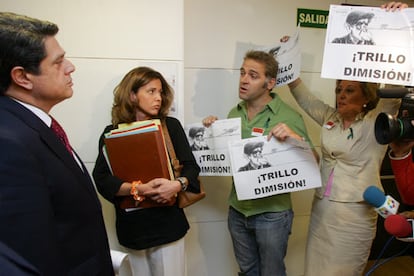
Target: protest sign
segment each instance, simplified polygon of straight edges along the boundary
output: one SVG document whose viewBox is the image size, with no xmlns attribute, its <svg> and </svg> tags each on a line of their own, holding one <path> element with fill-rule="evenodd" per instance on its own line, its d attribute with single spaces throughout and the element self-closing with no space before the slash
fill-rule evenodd
<svg viewBox="0 0 414 276">
<path fill-rule="evenodd" d="M 195 158 L 201 170 L 200 173 L 201 176 L 231 176 L 232 174 L 228 149 L 228 141 L 241 140 L 241 122 L 240 118 L 233 118 L 235 119 L 216 120 L 210 127 L 206 128 L 200 123 L 196 123 L 185 126 L 185 131 L 187 135 Z"/>
<path fill-rule="evenodd" d="M 336 5 L 330 5 L 329 16 L 321 74 L 323 78 L 343 79 L 348 80 L 411 86 L 414 85 L 413 57 L 414 53 L 413 35 L 414 9 L 408 8 L 401 11 L 390 12 L 380 8 L 371 7 Z"/>
<path fill-rule="evenodd" d="M 271 46 L 261 47 L 258 50 L 264 51 L 272 54 L 278 62 L 279 64 L 278 72 L 277 73 L 276 86 L 282 86 L 290 83 L 298 78 L 300 74 L 301 66 L 301 50 L 299 46 L 299 26 L 296 32 L 293 36 L 291 36 L 287 42 L 280 42 L 275 44 Z"/>
<path fill-rule="evenodd" d="M 229 142 L 229 148 L 235 188 L 239 200 L 256 199 L 278 194 L 316 188 L 321 186 L 321 180 L 319 168 L 312 151 L 308 143 L 289 138 L 284 142 L 279 142 L 273 136 L 269 142 L 265 136 L 262 136 Z"/>
</svg>

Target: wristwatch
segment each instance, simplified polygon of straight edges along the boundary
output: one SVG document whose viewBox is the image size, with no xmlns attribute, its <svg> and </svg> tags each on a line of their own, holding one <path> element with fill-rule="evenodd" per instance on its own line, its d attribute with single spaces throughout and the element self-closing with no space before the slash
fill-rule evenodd
<svg viewBox="0 0 414 276">
<path fill-rule="evenodd" d="M 187 179 L 183 177 L 179 177 L 175 179 L 180 182 L 181 186 L 181 191 L 186 191 L 187 187 L 186 180 Z"/>
</svg>

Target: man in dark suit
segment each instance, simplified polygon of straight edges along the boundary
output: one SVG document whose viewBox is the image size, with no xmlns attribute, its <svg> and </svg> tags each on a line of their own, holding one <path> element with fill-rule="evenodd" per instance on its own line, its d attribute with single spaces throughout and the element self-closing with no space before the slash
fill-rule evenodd
<svg viewBox="0 0 414 276">
<path fill-rule="evenodd" d="M 75 69 L 72 63 L 65 58 L 65 54 L 55 37 L 59 29 L 55 24 L 11 13 L 0 12 L 0 208 L 0 241 L 19 256 L 42 275 L 114 275 L 100 203 L 88 172 L 79 157 L 68 144 L 66 146 L 50 127 L 53 121 L 48 112 L 56 105 L 73 95 L 71 74 Z"/>
</svg>

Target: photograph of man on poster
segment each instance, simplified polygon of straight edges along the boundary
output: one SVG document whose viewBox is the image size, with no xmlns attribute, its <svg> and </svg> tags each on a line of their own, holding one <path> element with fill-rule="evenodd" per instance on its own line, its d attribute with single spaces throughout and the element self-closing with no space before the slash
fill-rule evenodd
<svg viewBox="0 0 414 276">
<path fill-rule="evenodd" d="M 249 161 L 247 164 L 239 168 L 239 172 L 259 169 L 271 167 L 271 165 L 268 160 L 266 160 L 263 156 L 262 152 L 263 150 L 264 142 L 249 142 L 244 145 L 244 153 L 246 157 Z"/>
<path fill-rule="evenodd" d="M 374 16 L 374 13 L 360 11 L 356 10 L 349 13 L 346 19 L 345 24 L 346 29 L 350 32 L 346 36 L 335 38 L 331 43 L 351 44 L 366 45 L 373 45 L 375 44 L 372 39 L 372 35 L 368 28 L 368 26 Z"/>
<path fill-rule="evenodd" d="M 322 64 L 321 77 L 326 78 L 400 85 L 413 87 L 414 79 L 412 75 L 413 62 L 412 55 L 414 47 L 412 41 L 412 31 L 414 27 L 414 8 L 407 8 L 390 12 L 378 7 L 335 5 L 330 5 L 329 16 Z M 344 29 L 347 25 L 349 30 Z"/>
<path fill-rule="evenodd" d="M 205 128 L 203 127 L 192 127 L 189 131 L 189 136 L 192 140 L 193 142 L 191 145 L 191 149 L 194 151 L 204 150 L 208 150 L 209 148 L 205 140 L 204 133 L 205 135 Z"/>
</svg>

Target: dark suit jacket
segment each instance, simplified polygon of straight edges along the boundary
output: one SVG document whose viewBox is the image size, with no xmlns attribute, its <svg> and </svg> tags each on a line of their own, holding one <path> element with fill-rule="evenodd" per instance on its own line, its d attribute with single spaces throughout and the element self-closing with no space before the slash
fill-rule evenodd
<svg viewBox="0 0 414 276">
<path fill-rule="evenodd" d="M 100 203 L 90 177 L 84 165 L 82 170 L 54 133 L 34 114 L 23 106 L 8 97 L 0 96 L 0 240 L 20 255 L 37 269 L 41 275 L 113 275 L 110 253 Z"/>
<path fill-rule="evenodd" d="M 13 250 L 4 244 L 0 242 L 0 276 L 8 276 L 12 275 L 27 276 L 39 276 L 40 274 L 34 266 L 33 266 Z"/>
</svg>

